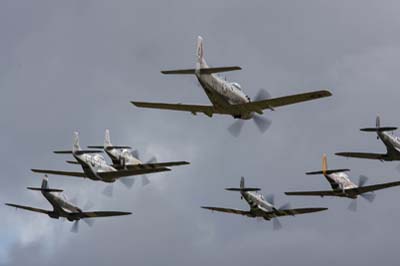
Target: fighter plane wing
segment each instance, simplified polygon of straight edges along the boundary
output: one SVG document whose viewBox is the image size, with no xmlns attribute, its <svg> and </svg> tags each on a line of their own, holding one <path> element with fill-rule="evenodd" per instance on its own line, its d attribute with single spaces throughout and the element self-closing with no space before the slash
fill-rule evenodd
<svg viewBox="0 0 400 266">
<path fill-rule="evenodd" d="M 274 215 L 279 217 L 282 216 L 292 216 L 302 214 L 317 212 L 324 211 L 328 209 L 329 208 L 296 208 L 298 209 L 293 209 L 279 210 L 275 212 L 266 212 L 267 216 L 270 215 Z"/>
<path fill-rule="evenodd" d="M 162 109 L 180 111 L 185 111 L 193 113 L 203 113 L 210 116 L 215 113 L 223 114 L 224 113 L 220 111 L 222 110 L 218 110 L 212 106 L 200 105 L 196 105 L 178 104 L 156 103 L 131 101 L 132 104 L 138 107 L 147 108 L 158 109 Z"/>
<path fill-rule="evenodd" d="M 250 211 L 246 211 L 233 209 L 226 208 L 214 207 L 203 206 L 200 208 L 207 209 L 212 211 L 216 211 L 220 212 L 236 214 L 251 217 L 252 215 Z"/>
<path fill-rule="evenodd" d="M 325 97 L 328 97 L 332 95 L 329 91 L 325 90 L 320 90 L 322 91 L 317 91 L 299 94 L 269 99 L 258 101 L 237 105 L 234 105 L 240 108 L 246 109 L 248 111 L 257 111 L 267 109 L 274 109 L 274 108 L 298 103 L 317 99 Z"/>
<path fill-rule="evenodd" d="M 289 192 L 285 192 L 286 195 L 293 196 L 336 196 L 338 193 L 332 190 L 328 190 L 330 191 L 305 191 Z"/>
<path fill-rule="evenodd" d="M 97 175 L 105 179 L 112 179 L 124 177 L 137 175 L 141 175 L 151 173 L 167 171 L 171 171 L 170 170 L 169 168 L 161 167 L 161 168 L 139 169 L 134 169 L 122 170 L 107 172 L 98 172 Z M 61 171 L 56 170 L 36 169 L 31 169 L 32 172 L 39 173 L 68 176 L 78 177 L 85 178 L 87 177 L 85 173 L 81 172 L 77 172 Z"/>
<path fill-rule="evenodd" d="M 132 101 L 131 103 L 137 107 L 158 109 L 162 109 L 180 111 L 185 111 L 193 113 L 203 113 L 211 117 L 214 114 L 223 114 L 234 115 L 241 112 L 260 112 L 265 109 L 273 109 L 277 107 L 298 103 L 312 100 L 325 97 L 331 96 L 330 92 L 326 90 L 320 90 L 322 91 L 317 91 L 275 98 L 259 101 L 252 102 L 241 104 L 232 105 L 225 109 L 223 108 L 216 108 L 213 106 L 197 105 L 175 104 L 160 103 L 140 102 Z"/>
<path fill-rule="evenodd" d="M 133 214 L 131 212 L 127 212 L 111 211 L 94 211 L 92 212 L 85 212 L 77 213 L 80 217 L 81 218 L 92 218 L 103 217 L 120 216 Z"/>
<path fill-rule="evenodd" d="M 110 172 L 102 172 L 96 173 L 101 177 L 107 179 L 112 179 L 124 177 L 153 173 L 160 172 L 169 171 L 172 169 L 166 168 L 154 168 L 152 169 L 134 169 L 122 170 Z"/>
<path fill-rule="evenodd" d="M 355 152 L 340 152 L 334 154 L 339 156 L 346 157 L 359 158 L 366 159 L 371 159 L 380 160 L 384 160 L 387 155 L 385 154 L 367 153 Z"/>
<path fill-rule="evenodd" d="M 27 206 L 13 204 L 9 203 L 5 203 L 5 205 L 12 207 L 13 207 L 26 210 L 36 212 L 45 214 L 49 214 L 51 211 L 46 210 L 37 208 L 35 208 Z"/>
<path fill-rule="evenodd" d="M 136 169 L 140 169 L 138 170 L 145 169 L 151 169 L 163 167 L 177 166 L 182 165 L 186 165 L 191 163 L 184 161 L 173 161 L 171 162 L 153 163 L 149 163 L 133 165 L 127 165 L 127 168 L 131 170 Z"/>
<path fill-rule="evenodd" d="M 400 186 L 400 181 L 394 181 L 396 182 L 391 182 L 387 183 L 372 185 L 359 187 L 351 189 L 345 190 L 355 192 L 358 194 L 361 194 L 374 191 L 383 189 L 396 186 Z"/>
<path fill-rule="evenodd" d="M 38 169 L 31 169 L 32 172 L 39 173 L 49 174 L 56 175 L 62 175 L 67 176 L 80 177 L 84 178 L 86 177 L 85 173 L 81 172 L 77 172 L 63 171 L 54 170 Z"/>
</svg>

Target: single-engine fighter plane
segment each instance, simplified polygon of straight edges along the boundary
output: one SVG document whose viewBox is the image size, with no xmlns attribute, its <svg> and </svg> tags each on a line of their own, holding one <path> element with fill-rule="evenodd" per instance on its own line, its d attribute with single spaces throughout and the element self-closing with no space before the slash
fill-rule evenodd
<svg viewBox="0 0 400 266">
<path fill-rule="evenodd" d="M 153 157 L 148 161 L 144 164 L 139 158 L 139 154 L 137 150 L 132 150 L 131 146 L 116 146 L 111 143 L 110 134 L 108 128 L 105 132 L 104 146 L 88 146 L 88 148 L 100 149 L 104 149 L 105 153 L 109 156 L 112 161 L 112 167 L 113 167 L 119 170 L 145 169 L 152 170 L 161 168 L 164 169 L 167 167 L 183 165 L 189 164 L 189 162 L 184 161 L 180 161 L 166 162 L 158 163 L 155 157 Z M 149 182 L 148 178 L 144 175 L 142 175 L 142 184 L 146 186 Z"/>
<path fill-rule="evenodd" d="M 289 203 L 277 208 L 274 205 L 274 199 L 272 195 L 266 199 L 261 195 L 256 192 L 261 190 L 259 189 L 261 188 L 245 187 L 245 181 L 243 176 L 240 181 L 240 188 L 226 188 L 226 190 L 231 191 L 236 191 L 241 193 L 241 199 L 244 199 L 251 206 L 249 211 L 233 209 L 226 208 L 214 207 L 202 206 L 201 208 L 207 209 L 213 211 L 236 214 L 245 216 L 250 217 L 257 217 L 262 218 L 266 220 L 272 220 L 274 230 L 279 230 L 282 226 L 278 218 L 282 216 L 292 216 L 301 214 L 317 212 L 327 210 L 327 208 L 305 208 L 291 209 Z"/>
<path fill-rule="evenodd" d="M 56 151 L 53 153 L 60 154 L 72 154 L 76 161 L 67 161 L 68 163 L 81 165 L 83 172 L 76 172 L 40 169 L 30 169 L 36 173 L 40 173 L 56 175 L 74 176 L 75 177 L 88 178 L 92 180 L 110 183 L 120 180 L 125 186 L 130 187 L 133 185 L 134 180 L 126 177 L 131 176 L 157 172 L 170 171 L 170 169 L 165 167 L 153 168 L 132 167 L 128 169 L 123 169 L 119 170 L 109 165 L 101 154 L 104 150 L 81 150 L 79 142 L 79 136 L 76 131 L 74 134 L 74 141 L 72 150 Z"/>
<path fill-rule="evenodd" d="M 62 194 L 63 190 L 50 188 L 48 186 L 48 179 L 46 175 L 43 179 L 42 184 L 40 188 L 32 187 L 28 187 L 27 189 L 35 191 L 40 191 L 45 198 L 52 206 L 54 210 L 47 210 L 26 206 L 9 203 L 6 203 L 5 205 L 34 212 L 36 212 L 48 215 L 50 218 L 59 219 L 60 217 L 65 218 L 69 221 L 74 223 L 71 229 L 72 232 L 78 232 L 79 228 L 79 222 L 81 219 L 91 226 L 93 221 L 92 218 L 106 217 L 117 216 L 130 215 L 132 212 L 108 211 L 84 211 L 67 200 L 66 196 Z"/>
<path fill-rule="evenodd" d="M 363 128 L 359 130 L 366 132 L 377 132 L 377 139 L 380 139 L 385 145 L 387 150 L 386 154 L 371 153 L 353 152 L 342 152 L 336 153 L 336 155 L 346 157 L 358 158 L 365 159 L 373 159 L 383 161 L 396 161 L 400 160 L 400 138 L 386 132 L 397 130 L 397 127 L 380 127 L 380 118 L 381 117 L 377 116 L 376 121 L 376 128 Z"/>
<path fill-rule="evenodd" d="M 199 36 L 197 42 L 197 60 L 195 68 L 187 69 L 170 70 L 160 71 L 164 74 L 184 74 L 195 75 L 210 101 L 213 105 L 197 105 L 158 103 L 131 101 L 136 107 L 162 109 L 190 112 L 195 115 L 199 112 L 211 117 L 215 114 L 229 115 L 238 120 L 229 127 L 230 133 L 235 136 L 239 135 L 243 124 L 243 120 L 253 119 L 258 128 L 261 132 L 265 132 L 271 123 L 267 118 L 261 116 L 264 109 L 274 110 L 279 107 L 283 106 L 321 98 L 331 96 L 330 92 L 326 90 L 322 90 L 276 98 L 271 98 L 268 92 L 264 90 L 260 90 L 253 102 L 242 90 L 241 86 L 235 82 L 229 82 L 215 74 L 217 73 L 240 70 L 240 66 L 209 67 L 204 58 L 203 38 Z"/>
<path fill-rule="evenodd" d="M 289 192 L 285 192 L 286 195 L 293 196 L 318 196 L 322 197 L 326 196 L 343 197 L 350 198 L 354 200 L 349 204 L 349 209 L 356 212 L 357 206 L 357 201 L 358 195 L 362 197 L 370 202 L 371 202 L 375 199 L 375 195 L 374 191 L 396 186 L 400 186 L 400 181 L 371 185 L 365 186 L 368 179 L 366 176 L 360 175 L 357 185 L 352 182 L 346 173 L 351 169 L 328 169 L 327 162 L 327 158 L 324 153 L 322 161 L 322 170 L 320 171 L 307 172 L 306 175 L 315 175 L 320 174 L 324 175 L 328 182 L 330 183 L 332 190 L 322 191 L 305 191 Z"/>
</svg>

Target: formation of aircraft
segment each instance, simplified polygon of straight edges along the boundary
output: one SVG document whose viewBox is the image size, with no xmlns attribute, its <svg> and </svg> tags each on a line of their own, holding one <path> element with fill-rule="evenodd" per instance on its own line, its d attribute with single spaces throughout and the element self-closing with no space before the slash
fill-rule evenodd
<svg viewBox="0 0 400 266">
<path fill-rule="evenodd" d="M 158 162 L 153 158 L 144 163 L 140 160 L 138 151 L 133 149 L 129 146 L 113 145 L 110 138 L 110 132 L 106 129 L 104 144 L 88 146 L 86 150 L 80 148 L 78 131 L 74 133 L 72 150 L 65 150 L 55 151 L 56 154 L 71 154 L 75 160 L 68 160 L 67 163 L 81 166 L 82 172 L 41 169 L 30 169 L 34 172 L 45 174 L 40 188 L 28 187 L 28 189 L 41 192 L 52 206 L 54 210 L 47 210 L 10 203 L 6 203 L 7 206 L 45 214 L 52 218 L 58 219 L 62 217 L 74 223 L 72 231 L 77 233 L 80 219 L 91 225 L 91 218 L 129 215 L 131 212 L 105 211 L 84 211 L 66 199 L 62 189 L 48 188 L 47 174 L 70 176 L 100 181 L 111 184 L 118 180 L 122 182 L 126 187 L 131 187 L 135 180 L 132 176 L 142 175 L 142 184 L 147 185 L 149 181 L 145 174 L 170 171 L 170 167 L 189 164 L 185 161 Z M 216 74 L 242 69 L 238 66 L 209 67 L 205 61 L 203 39 L 199 36 L 197 40 L 197 59 L 195 68 L 160 71 L 164 74 L 194 75 L 203 89 L 212 105 L 175 104 L 131 101 L 136 107 L 181 111 L 189 112 L 193 114 L 202 113 L 210 117 L 215 114 L 228 115 L 237 120 L 228 129 L 232 135 L 238 136 L 243 126 L 243 121 L 252 119 L 261 132 L 265 132 L 271 124 L 270 120 L 262 116 L 265 110 L 274 110 L 279 107 L 332 96 L 328 90 L 322 90 L 303 93 L 274 98 L 265 90 L 261 89 L 253 100 L 244 93 L 240 85 L 235 82 L 229 82 Z M 308 172 L 307 175 L 322 174 L 330 184 L 332 190 L 284 192 L 289 196 L 321 196 L 344 197 L 354 199 L 348 207 L 352 210 L 357 210 L 357 203 L 356 199 L 360 196 L 371 202 L 375 199 L 374 191 L 396 186 L 400 186 L 400 181 L 369 185 L 365 185 L 368 178 L 360 175 L 357 185 L 351 181 L 346 173 L 350 169 L 328 169 L 326 156 L 324 153 L 321 171 Z M 259 192 L 261 188 L 247 187 L 242 176 L 239 188 L 226 188 L 226 190 L 239 192 L 241 196 L 250 206 L 250 210 L 243 210 L 206 206 L 201 207 L 213 211 L 235 214 L 272 221 L 274 230 L 282 227 L 278 217 L 318 212 L 328 210 L 324 207 L 302 208 L 291 208 L 288 203 L 279 208 L 275 207 L 273 196 L 265 198 Z M 351 152 L 340 152 L 335 154 L 340 156 L 387 161 L 400 160 L 400 138 L 388 133 L 397 129 L 397 127 L 381 127 L 379 115 L 376 119 L 376 127 L 360 129 L 365 132 L 376 132 L 378 137 L 384 144 L 387 150 L 386 154 Z M 112 188 L 110 184 L 103 193 L 112 195 Z M 107 153 L 112 163 L 108 164 L 102 153 Z"/>
<path fill-rule="evenodd" d="M 242 68 L 238 66 L 209 67 L 206 62 L 204 56 L 203 38 L 199 36 L 197 40 L 197 60 L 195 68 L 161 71 L 161 73 L 169 75 L 171 74 L 184 75 L 195 75 L 197 79 L 210 101 L 212 105 L 204 105 L 176 104 L 132 101 L 131 103 L 136 106 L 142 108 L 149 108 L 189 112 L 193 114 L 202 113 L 210 117 L 216 114 L 229 115 L 238 120 L 229 129 L 232 135 L 239 136 L 243 124 L 243 120 L 253 119 L 259 130 L 263 132 L 267 130 L 271 123 L 269 119 L 261 116 L 266 109 L 273 110 L 279 107 L 331 96 L 330 92 L 326 90 L 322 90 L 286 96 L 275 98 L 271 98 L 268 92 L 261 89 L 253 101 L 248 95 L 246 95 L 239 84 L 235 82 L 229 82 L 215 74 L 218 73 L 239 70 Z"/>
<path fill-rule="evenodd" d="M 19 209 L 23 209 L 29 211 L 45 214 L 54 219 L 65 218 L 69 221 L 74 223 L 71 229 L 72 232 L 78 232 L 79 228 L 79 221 L 82 220 L 90 226 L 94 225 L 93 224 L 91 219 L 95 218 L 104 217 L 108 217 L 130 215 L 132 212 L 110 211 L 84 211 L 67 200 L 66 196 L 62 194 L 63 190 L 50 188 L 48 186 L 48 179 L 46 175 L 42 181 L 41 187 L 38 188 L 34 187 L 28 187 L 27 189 L 41 192 L 45 198 L 52 206 L 54 210 L 48 210 L 10 203 L 6 203 L 5 205 Z"/>
<path fill-rule="evenodd" d="M 202 206 L 202 208 L 214 211 L 234 214 L 241 215 L 254 218 L 257 217 L 267 220 L 273 220 L 273 228 L 276 230 L 280 229 L 282 226 L 278 218 L 282 216 L 292 216 L 302 214 L 324 211 L 328 208 L 303 208 L 291 209 L 290 204 L 286 204 L 278 208 L 274 207 L 274 199 L 272 196 L 267 199 L 262 195 L 256 192 L 261 190 L 260 188 L 248 187 L 245 186 L 245 181 L 244 177 L 241 177 L 240 184 L 240 188 L 227 188 L 224 190 L 231 191 L 235 191 L 241 193 L 241 199 L 243 199 L 247 202 L 250 207 L 250 210 L 242 210 L 218 207 Z"/>
<path fill-rule="evenodd" d="M 125 178 L 130 176 L 167 171 L 171 170 L 163 166 L 160 167 L 155 164 L 141 164 L 138 159 L 135 164 L 131 164 L 126 168 L 118 169 L 110 165 L 108 165 L 105 159 L 101 154 L 104 150 L 82 150 L 79 143 L 79 136 L 78 132 L 74 132 L 74 141 L 72 150 L 53 151 L 57 154 L 72 154 L 76 161 L 67 161 L 67 163 L 81 165 L 83 172 L 77 172 L 53 170 L 41 169 L 30 169 L 36 173 L 40 173 L 56 175 L 61 175 L 85 178 L 88 178 L 92 180 L 112 183 L 119 179 L 124 184 L 129 187 L 133 184 L 132 180 Z M 175 165 L 188 164 L 188 162 L 179 161 L 179 162 L 172 162 L 168 164 L 172 166 L 175 163 Z M 111 152 L 106 154 L 112 154 Z"/>
<path fill-rule="evenodd" d="M 396 161 L 400 160 L 400 138 L 388 133 L 390 131 L 397 130 L 397 127 L 380 127 L 380 118 L 378 115 L 376 118 L 376 127 L 372 128 L 363 128 L 359 130 L 366 132 L 377 132 L 377 139 L 381 140 L 385 146 L 387 150 L 386 154 L 355 152 L 342 152 L 336 153 L 336 155 L 345 157 L 349 157 L 365 159 L 373 159 L 383 161 Z"/>
<path fill-rule="evenodd" d="M 396 186 L 400 186 L 400 181 L 391 182 L 372 185 L 365 186 L 368 179 L 366 176 L 360 175 L 357 185 L 350 180 L 346 172 L 350 171 L 350 169 L 328 169 L 327 162 L 327 158 L 325 153 L 322 160 L 322 171 L 307 172 L 306 175 L 315 175 L 322 174 L 327 180 L 330 184 L 332 189 L 330 190 L 314 191 L 307 191 L 285 192 L 286 195 L 293 196 L 318 196 L 323 197 L 327 196 L 340 197 L 344 197 L 353 199 L 349 206 L 349 209 L 355 211 L 357 208 L 357 203 L 356 199 L 360 196 L 372 203 L 375 197 L 374 191 Z"/>
</svg>

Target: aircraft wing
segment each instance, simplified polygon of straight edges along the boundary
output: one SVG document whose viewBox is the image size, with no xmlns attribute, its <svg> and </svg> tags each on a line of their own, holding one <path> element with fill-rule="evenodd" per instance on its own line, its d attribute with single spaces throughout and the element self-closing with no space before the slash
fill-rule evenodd
<svg viewBox="0 0 400 266">
<path fill-rule="evenodd" d="M 81 172 L 77 172 L 61 171 L 55 170 L 37 169 L 31 169 L 32 172 L 39 173 L 49 174 L 56 175 L 72 176 L 76 177 L 80 177 L 84 178 L 86 177 L 85 173 Z"/>
<path fill-rule="evenodd" d="M 274 109 L 274 108 L 298 103 L 317 99 L 333 95 L 329 91 L 325 90 L 320 90 L 322 91 L 317 91 L 299 94 L 287 96 L 276 98 L 274 98 L 258 101 L 237 105 L 234 105 L 240 108 L 246 109 L 248 111 L 258 111 L 266 109 Z"/>
<path fill-rule="evenodd" d="M 79 217 L 82 218 L 90 218 L 105 217 L 120 216 L 133 214 L 131 212 L 127 212 L 111 211 L 94 211 L 92 212 L 86 212 L 76 213 L 81 216 Z"/>
<path fill-rule="evenodd" d="M 139 107 L 143 108 L 162 109 L 180 111 L 185 111 L 193 113 L 203 113 L 209 116 L 210 116 L 215 113 L 219 113 L 222 114 L 222 113 L 212 106 L 200 105 L 175 104 L 159 103 L 144 102 L 140 102 L 132 101 L 131 103 L 136 106 Z"/>
<path fill-rule="evenodd" d="M 367 153 L 355 152 L 340 152 L 334 154 L 339 156 L 346 157 L 359 158 L 366 159 L 371 159 L 380 160 L 384 160 L 387 155 L 385 154 Z"/>
<path fill-rule="evenodd" d="M 289 192 L 285 192 L 286 195 L 293 196 L 337 196 L 338 193 L 332 190 L 327 190 L 329 191 L 303 191 Z"/>
<path fill-rule="evenodd" d="M 132 170 L 135 169 L 150 169 L 166 167 L 175 166 L 191 164 L 189 162 L 183 161 L 173 161 L 171 162 L 153 163 L 149 163 L 133 165 L 127 165 L 128 169 Z"/>
<path fill-rule="evenodd" d="M 150 169 L 134 169 L 122 170 L 110 172 L 98 172 L 97 174 L 101 177 L 105 179 L 112 179 L 131 176 L 137 175 L 141 175 L 151 173 L 162 172 L 166 171 L 170 171 L 170 169 L 168 168 L 152 168 Z"/>
<path fill-rule="evenodd" d="M 13 207 L 26 210 L 36 212 L 45 214 L 49 214 L 51 211 L 46 210 L 37 208 L 30 207 L 28 206 L 19 205 L 8 203 L 4 204 L 11 207 Z"/>
<path fill-rule="evenodd" d="M 396 186 L 400 186 L 400 181 L 394 181 L 396 182 L 391 182 L 387 183 L 372 185 L 359 187 L 351 189 L 345 190 L 355 192 L 358 194 L 361 194 L 374 191 L 383 189 Z"/>
<path fill-rule="evenodd" d="M 279 210 L 275 212 L 268 212 L 265 214 L 273 216 L 274 215 L 279 217 L 282 216 L 292 216 L 302 214 L 317 212 L 324 211 L 328 209 L 329 208 L 296 208 L 298 209 L 293 209 Z"/>
<path fill-rule="evenodd" d="M 252 215 L 250 211 L 246 211 L 233 209 L 226 208 L 214 207 L 203 206 L 200 208 L 207 209 L 212 211 L 216 211 L 220 212 L 236 214 L 251 217 Z"/>
</svg>

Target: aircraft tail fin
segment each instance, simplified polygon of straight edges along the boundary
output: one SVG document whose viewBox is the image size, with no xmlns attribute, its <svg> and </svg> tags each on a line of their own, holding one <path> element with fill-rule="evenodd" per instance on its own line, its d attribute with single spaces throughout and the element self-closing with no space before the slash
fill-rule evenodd
<svg viewBox="0 0 400 266">
<path fill-rule="evenodd" d="M 77 151 L 81 150 L 79 142 L 79 134 L 78 132 L 74 132 L 73 139 L 73 145 L 72 152 L 75 153 Z"/>
<path fill-rule="evenodd" d="M 48 192 L 63 192 L 63 190 L 59 189 L 53 189 L 48 187 L 48 177 L 46 174 L 43 178 L 42 183 L 40 188 L 36 187 L 27 187 L 27 189 L 35 191 Z"/>
<path fill-rule="evenodd" d="M 322 159 L 322 169 L 323 170 L 319 171 L 306 172 L 306 175 L 314 175 L 321 174 L 325 175 L 334 173 L 345 172 L 350 171 L 350 169 L 328 169 L 327 157 L 326 154 L 323 154 Z"/>
<path fill-rule="evenodd" d="M 108 146 L 112 146 L 111 142 L 109 129 L 106 129 L 105 132 L 104 147 L 105 148 L 110 147 Z"/>
<path fill-rule="evenodd" d="M 262 189 L 258 188 L 245 187 L 245 182 L 244 177 L 241 177 L 240 183 L 240 187 L 238 188 L 225 188 L 225 190 L 230 191 L 244 192 L 249 191 L 259 191 Z"/>
<path fill-rule="evenodd" d="M 42 180 L 41 188 L 43 189 L 47 189 L 48 187 L 48 177 L 49 176 L 45 175 Z"/>
<path fill-rule="evenodd" d="M 199 35 L 197 39 L 196 52 L 196 64 L 195 68 L 187 69 L 165 70 L 161 71 L 162 74 L 178 74 L 182 75 L 187 74 L 209 74 L 225 72 L 239 70 L 241 70 L 241 67 L 237 66 L 233 66 L 215 67 L 210 68 L 207 64 L 204 57 L 204 51 L 203 38 Z"/>
<path fill-rule="evenodd" d="M 196 69 L 207 68 L 208 66 L 204 58 L 204 49 L 203 38 L 200 36 L 199 35 L 197 39 L 196 52 L 197 60 L 196 65 Z"/>
<path fill-rule="evenodd" d="M 379 132 L 392 131 L 397 130 L 397 127 L 381 127 L 380 117 L 379 114 L 376 118 L 376 127 L 374 128 L 361 128 L 360 131 L 369 132 Z"/>
<path fill-rule="evenodd" d="M 325 176 L 328 167 L 327 162 L 327 158 L 326 154 L 323 154 L 322 161 L 322 171 Z"/>
</svg>

